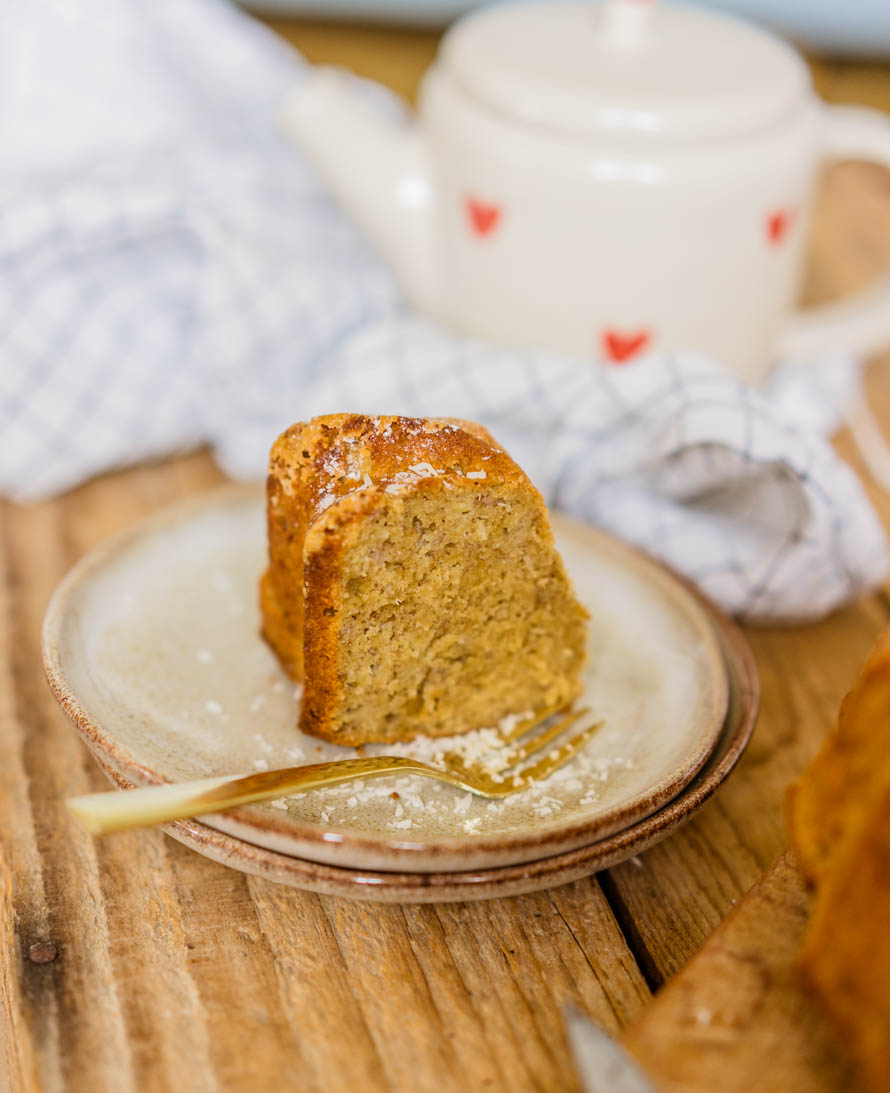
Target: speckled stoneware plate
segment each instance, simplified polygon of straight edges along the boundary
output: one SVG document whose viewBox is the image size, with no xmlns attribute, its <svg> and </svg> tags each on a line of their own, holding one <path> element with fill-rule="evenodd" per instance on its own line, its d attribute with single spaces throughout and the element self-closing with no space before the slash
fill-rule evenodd
<svg viewBox="0 0 890 1093">
<path fill-rule="evenodd" d="M 725 724 L 715 749 L 698 775 L 666 806 L 622 831 L 580 849 L 528 863 L 498 868 L 453 872 L 419 873 L 375 871 L 335 867 L 266 850 L 215 830 L 195 819 L 164 826 L 170 836 L 217 862 L 264 879 L 321 894 L 385 903 L 424 903 L 466 901 L 519 895 L 565 884 L 604 869 L 649 849 L 691 819 L 730 774 L 750 739 L 756 721 L 759 699 L 759 682 L 751 651 L 739 631 L 715 612 L 714 624 L 720 635 L 730 679 L 730 703 Z M 122 788 L 132 788 L 133 784 L 99 760 L 109 776 Z"/>
<path fill-rule="evenodd" d="M 585 694 L 581 701 L 604 726 L 572 762 L 543 783 L 503 801 L 488 802 L 413 775 L 349 784 L 204 817 L 199 829 L 213 829 L 277 854 L 349 869 L 424 872 L 493 869 L 565 854 L 630 827 L 670 802 L 700 771 L 720 736 L 728 704 L 728 676 L 713 615 L 695 594 L 659 565 L 603 533 L 560 519 L 553 524 L 579 597 L 592 612 Z M 266 555 L 262 495 L 256 488 L 235 487 L 212 492 L 178 505 L 93 550 L 63 581 L 49 606 L 43 632 L 47 676 L 60 701 L 103 766 L 135 784 L 150 784 L 345 757 L 355 752 L 303 736 L 295 728 L 300 697 L 258 635 L 257 582 Z M 399 750 L 426 759 L 443 744 L 420 740 Z M 457 748 L 474 749 L 474 733 L 453 739 Z M 391 744 L 368 752 L 392 753 Z"/>
</svg>

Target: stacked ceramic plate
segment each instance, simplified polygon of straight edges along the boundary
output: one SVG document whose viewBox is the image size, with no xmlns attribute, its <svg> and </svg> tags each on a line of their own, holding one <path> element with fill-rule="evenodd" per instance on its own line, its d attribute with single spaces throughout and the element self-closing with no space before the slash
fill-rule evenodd
<svg viewBox="0 0 890 1093">
<path fill-rule="evenodd" d="M 476 899 L 531 891 L 576 879 L 645 850 L 691 817 L 729 774 L 751 736 L 759 691 L 750 650 L 737 630 L 683 582 L 632 548 L 587 527 L 556 518 L 553 529 L 580 598 L 592 614 L 584 706 L 602 726 L 576 758 L 548 779 L 508 799 L 491 802 L 413 775 L 345 784 L 167 826 L 168 834 L 225 865 L 298 887 L 355 898 L 409 902 Z M 355 752 L 302 735 L 296 729 L 299 695 L 259 636 L 256 588 L 265 555 L 263 499 L 258 489 L 235 486 L 180 504 L 93 551 L 63 581 L 51 602 L 44 627 L 44 654 L 49 683 L 105 772 L 122 788 L 350 757 Z M 397 751 L 428 759 L 438 746 L 421 739 Z M 391 754 L 393 746 L 379 746 L 364 753 Z"/>
</svg>

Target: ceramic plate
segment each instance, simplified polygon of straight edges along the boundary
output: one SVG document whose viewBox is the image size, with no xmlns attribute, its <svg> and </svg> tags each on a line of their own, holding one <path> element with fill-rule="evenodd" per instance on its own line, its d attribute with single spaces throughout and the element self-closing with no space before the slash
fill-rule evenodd
<svg viewBox="0 0 890 1093">
<path fill-rule="evenodd" d="M 501 867 L 566 853 L 621 830 L 659 809 L 693 779 L 713 749 L 723 725 L 728 701 L 727 675 L 712 617 L 698 597 L 664 568 L 601 532 L 561 519 L 553 522 L 559 544 L 579 596 L 592 613 L 584 704 L 603 726 L 573 762 L 534 788 L 501 802 L 489 802 L 415 776 L 355 783 L 204 817 L 203 825 L 280 854 L 348 868 L 437 872 Z M 169 509 L 91 552 L 62 582 L 47 611 L 43 655 L 52 688 L 98 758 L 129 781 L 148 784 L 346 757 L 355 752 L 300 735 L 295 728 L 300 697 L 258 635 L 257 582 L 265 557 L 263 498 L 258 488 L 235 487 L 212 492 Z M 400 750 L 426 758 L 444 745 L 422 740 Z M 460 748 L 474 748 L 476 733 L 454 739 Z"/>
<path fill-rule="evenodd" d="M 648 849 L 688 821 L 716 791 L 738 762 L 751 736 L 758 712 L 759 685 L 754 661 L 747 643 L 738 630 L 715 612 L 714 623 L 721 635 L 731 684 L 730 703 L 724 728 L 715 748 L 701 772 L 667 806 L 618 833 L 583 848 L 522 865 L 473 871 L 428 873 L 385 872 L 340 868 L 274 853 L 213 829 L 193 819 L 165 826 L 172 837 L 213 860 L 246 873 L 316 893 L 377 902 L 420 903 L 467 901 L 518 895 L 558 886 L 607 868 Z M 100 761 L 112 779 L 126 789 L 134 785 Z"/>
</svg>

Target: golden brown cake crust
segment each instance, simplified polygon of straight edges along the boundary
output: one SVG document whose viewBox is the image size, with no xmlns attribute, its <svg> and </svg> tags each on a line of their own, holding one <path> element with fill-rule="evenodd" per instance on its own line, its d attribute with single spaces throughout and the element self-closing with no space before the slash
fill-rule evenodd
<svg viewBox="0 0 890 1093">
<path fill-rule="evenodd" d="M 565 583 L 569 586 L 553 544 L 543 500 L 524 473 L 480 425 L 449 419 L 428 419 L 337 414 L 293 426 L 280 436 L 272 448 L 267 486 L 269 546 L 269 566 L 261 581 L 262 632 L 292 678 L 304 682 L 300 729 L 343 744 L 405 737 L 399 729 L 370 736 L 338 725 L 336 711 L 342 703 L 342 682 L 338 670 L 344 562 L 371 517 L 398 511 L 408 498 L 450 498 L 506 489 L 523 499 L 538 515 Z M 581 626 L 587 614 L 576 604 Z M 577 678 L 571 685 L 570 699 L 578 690 Z"/>
<path fill-rule="evenodd" d="M 812 917 L 799 960 L 806 980 L 833 1016 L 858 1064 L 865 1087 L 874 1091 L 890 1089 L 890 933 L 887 926 L 890 915 L 890 626 L 879 636 L 854 686 L 842 703 L 837 724 L 799 782 L 789 790 L 787 809 L 792 845 L 801 870 L 816 890 Z"/>
<path fill-rule="evenodd" d="M 266 493 L 270 564 L 261 581 L 262 632 L 291 678 L 303 681 L 304 553 L 318 553 L 312 565 L 313 582 L 311 640 L 316 647 L 330 640 L 324 612 L 332 607 L 335 560 L 343 544 L 337 537 L 373 505 L 373 498 L 412 481 L 410 466 L 456 464 L 473 473 L 482 469 L 527 482 L 527 478 L 480 425 L 455 419 L 432 419 L 334 414 L 295 424 L 279 436 L 272 447 Z M 318 518 L 335 507 L 309 541 L 306 534 Z M 349 496 L 351 502 L 341 509 L 337 502 Z"/>
<path fill-rule="evenodd" d="M 801 780 L 790 787 L 786 802 L 786 815 L 796 856 L 802 871 L 810 882 L 815 883 L 832 868 L 833 861 L 862 812 L 884 783 L 890 784 L 890 761 L 885 761 L 890 749 L 890 630 L 888 626 L 873 646 L 856 682 L 841 704 L 836 728 L 829 734 Z"/>
</svg>

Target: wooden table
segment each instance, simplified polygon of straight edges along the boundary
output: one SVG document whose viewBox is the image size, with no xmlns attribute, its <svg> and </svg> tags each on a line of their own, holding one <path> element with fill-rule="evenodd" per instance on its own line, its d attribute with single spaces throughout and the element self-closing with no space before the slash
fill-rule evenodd
<svg viewBox="0 0 890 1093">
<path fill-rule="evenodd" d="M 639 859 L 551 892 L 479 904 L 403 907 L 346 902 L 279 887 L 215 865 L 154 830 L 94 840 L 74 825 L 63 804 L 68 795 L 104 788 L 105 781 L 42 681 L 39 628 L 49 594 L 66 569 L 96 542 L 163 505 L 222 480 L 206 453 L 106 476 L 51 502 L 25 508 L 3 505 L 0 523 L 0 1026 L 6 1061 L 0 1079 L 9 1089 L 101 1093 L 284 1090 L 576 1090 L 559 1011 L 571 999 L 611 1032 L 622 1031 L 665 1089 L 713 1090 L 715 1058 L 738 1062 L 720 1071 L 720 1089 L 795 1089 L 849 1089 L 847 1072 L 829 1033 L 811 1013 L 807 1036 L 776 1036 L 780 1015 L 808 1009 L 788 968 L 807 910 L 793 866 L 781 858 L 752 898 L 696 960 L 669 984 L 784 848 L 782 794 L 816 749 L 890 607 L 885 591 L 812 626 L 749 630 L 762 677 L 764 709 L 753 742 L 735 775 L 691 824 Z M 852 164 L 827 174 L 816 221 L 808 295 L 819 300 L 860 282 L 890 260 L 890 174 Z M 314 58 L 344 60 L 409 92 L 435 44 L 433 35 L 292 24 L 284 30 Z M 880 418 L 890 426 L 890 355 L 870 369 L 870 396 Z M 882 68 L 824 68 L 820 80 L 843 98 L 846 74 L 870 87 L 869 73 L 890 84 Z M 788 1065 L 763 1067 L 763 1051 Z M 890 525 L 890 504 L 875 498 Z"/>
</svg>

